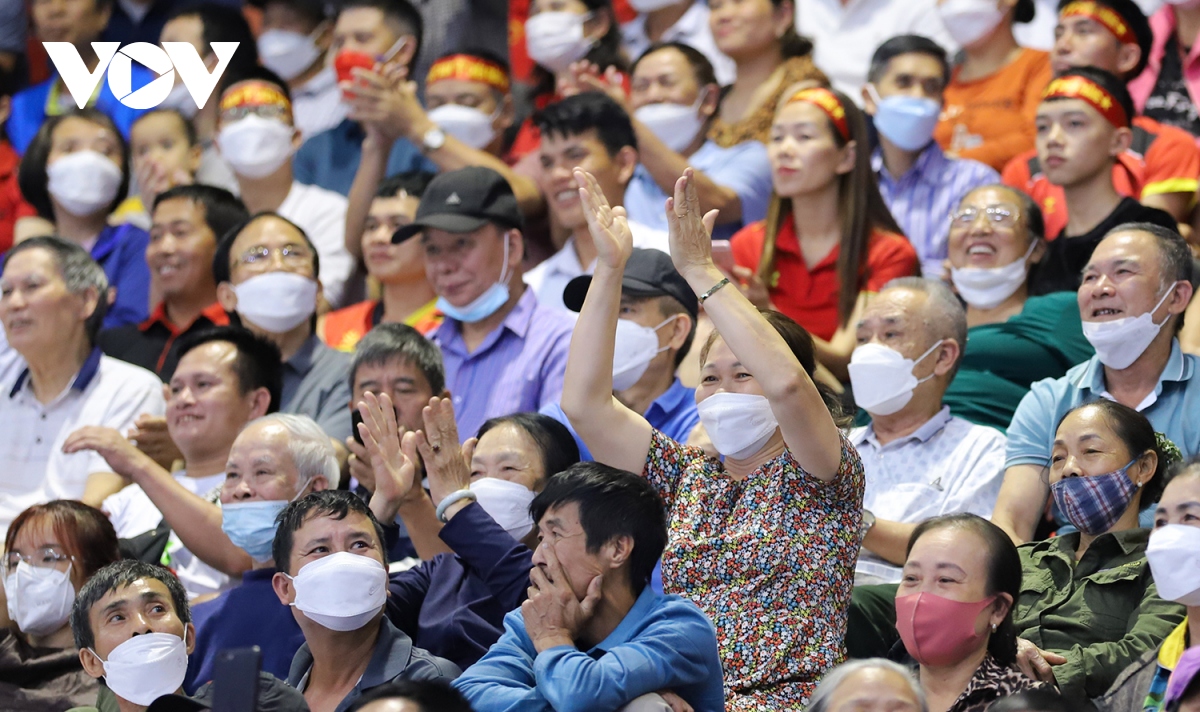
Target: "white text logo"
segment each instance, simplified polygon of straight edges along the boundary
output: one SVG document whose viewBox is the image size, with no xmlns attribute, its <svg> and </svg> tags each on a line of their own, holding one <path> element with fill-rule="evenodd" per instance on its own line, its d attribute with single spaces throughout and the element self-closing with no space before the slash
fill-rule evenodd
<svg viewBox="0 0 1200 712">
<path fill-rule="evenodd" d="M 147 43 L 134 43 L 121 47 L 119 42 L 91 42 L 99 61 L 94 71 L 89 72 L 75 46 L 67 42 L 43 42 L 46 51 L 78 107 L 82 109 L 86 105 L 107 70 L 107 79 L 112 93 L 123 105 L 136 110 L 145 110 L 156 107 L 168 97 L 175 82 L 176 71 L 197 106 L 203 108 L 238 47 L 238 42 L 212 42 L 210 46 L 219 62 L 211 74 L 192 44 L 184 42 L 165 42 L 161 47 Z M 136 61 L 158 74 L 157 78 L 135 91 L 132 87 L 132 61 Z"/>
</svg>

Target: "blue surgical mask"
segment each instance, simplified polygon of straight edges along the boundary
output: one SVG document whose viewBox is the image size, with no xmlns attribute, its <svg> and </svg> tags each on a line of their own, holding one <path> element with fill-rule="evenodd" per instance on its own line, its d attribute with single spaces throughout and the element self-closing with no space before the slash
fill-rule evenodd
<svg viewBox="0 0 1200 712">
<path fill-rule="evenodd" d="M 287 500 L 256 500 L 226 504 L 222 506 L 222 529 L 234 545 L 244 550 L 259 564 L 273 559 L 272 549 L 276 531 L 276 516 L 291 503 Z"/>
<path fill-rule="evenodd" d="M 505 305 L 509 299 L 510 295 L 509 287 L 507 282 L 508 272 L 507 262 L 509 254 L 509 236 L 506 232 L 504 239 L 504 248 L 503 267 L 499 279 L 472 302 L 462 307 L 456 307 L 444 298 L 439 296 L 436 306 L 444 315 L 463 323 L 473 323 L 481 321 L 492 315 Z"/>
<path fill-rule="evenodd" d="M 881 98 L 873 85 L 868 84 L 868 90 L 876 104 L 876 112 L 873 118 L 876 129 L 892 143 L 902 150 L 915 151 L 922 149 L 930 142 L 940 114 L 940 104 L 932 99 L 899 95 Z"/>
</svg>

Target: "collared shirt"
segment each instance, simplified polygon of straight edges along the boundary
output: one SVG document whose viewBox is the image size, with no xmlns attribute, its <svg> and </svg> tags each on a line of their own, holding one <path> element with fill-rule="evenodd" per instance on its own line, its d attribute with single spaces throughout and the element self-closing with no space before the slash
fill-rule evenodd
<svg viewBox="0 0 1200 712">
<path fill-rule="evenodd" d="M 281 412 L 310 416 L 332 438 L 343 441 L 351 435 L 350 391 L 349 378 L 351 355 L 330 349 L 315 334 L 310 336 L 296 353 L 283 364 L 283 381 L 280 408 Z"/>
<path fill-rule="evenodd" d="M 345 119 L 333 128 L 307 139 L 293 157 L 293 174 L 296 182 L 316 186 L 339 193 L 344 196 L 348 194 L 361 159 L 363 141 L 365 132 L 359 124 L 349 119 Z M 438 167 L 422 155 L 418 147 L 403 137 L 393 144 L 386 169 L 387 175 L 417 171 L 438 173 Z"/>
<path fill-rule="evenodd" d="M 1159 598 L 1145 554 L 1149 533 L 1145 528 L 1104 533 L 1093 541 L 1081 558 L 1075 559 L 1081 535 L 1077 532 L 1018 547 L 1023 569 L 1021 592 L 1015 606 L 1014 621 L 1018 634 L 1040 648 L 1063 655 L 1068 661 L 1053 668 L 1060 691 L 1066 699 L 1079 705 L 1106 692 L 1122 670 L 1160 643 L 1184 618 L 1185 607 Z"/>
<path fill-rule="evenodd" d="M 165 408 L 161 382 L 153 373 L 101 354 L 100 348 L 94 348 L 69 386 L 49 403 L 41 404 L 34 395 L 29 369 L 25 368 L 13 379 L 2 384 L 7 401 L 0 411 L 0 455 L 5 465 L 0 471 L 0 532 L 5 531 L 14 517 L 31 505 L 56 499 L 80 499 L 90 473 L 112 471 L 104 458 L 92 450 L 65 455 L 61 448 L 69 435 L 84 426 L 101 426 L 113 428 L 123 433 L 132 428 L 139 415 L 164 416 Z"/>
<path fill-rule="evenodd" d="M 343 712 L 367 691 L 388 683 L 404 679 L 414 680 L 453 679 L 461 674 L 459 668 L 449 661 L 432 655 L 422 649 L 415 646 L 410 638 L 390 623 L 386 617 L 382 617 L 379 622 L 380 629 L 373 654 L 364 673 L 351 691 L 335 708 L 335 712 Z M 297 652 L 292 662 L 287 680 L 288 685 L 302 692 L 306 689 L 314 659 L 306 641 Z M 360 630 L 365 636 L 367 628 Z"/>
<path fill-rule="evenodd" d="M 174 324 L 167 316 L 165 303 L 160 303 L 147 319 L 137 326 L 129 325 L 101 331 L 97 340 L 99 347 L 108 355 L 157 373 L 164 382 L 169 382 L 178 363 L 179 355 L 175 347 L 179 337 L 229 323 L 228 315 L 218 303 L 214 302 L 203 310 L 191 323 L 183 326 Z"/>
<path fill-rule="evenodd" d="M 952 416 L 949 407 L 945 407 L 910 435 L 881 446 L 871 425 L 853 429 L 848 436 L 862 460 L 866 482 L 863 506 L 880 519 L 913 524 L 938 515 L 967 512 L 989 519 L 999 492 L 1004 470 L 1005 437 L 996 430 Z M 859 556 L 856 573 L 872 577 L 875 583 L 899 583 L 901 569 L 865 550 Z"/>
<path fill-rule="evenodd" d="M 1048 467 L 1057 424 L 1067 412 L 1080 405 L 1100 399 L 1106 392 L 1103 365 L 1096 356 L 1070 369 L 1063 378 L 1039 380 L 1022 400 L 1007 431 L 1007 446 L 1005 467 L 1027 464 Z M 1194 379 L 1198 357 L 1181 352 L 1178 340 L 1173 340 L 1170 355 L 1154 389 L 1155 400 L 1141 410 L 1157 431 L 1163 433 L 1179 447 L 1186 462 L 1200 453 L 1200 420 L 1195 415 L 1200 412 L 1200 380 Z"/>
<path fill-rule="evenodd" d="M 303 85 L 292 91 L 294 121 L 304 140 L 337 126 L 346 118 L 347 106 L 342 100 L 341 90 L 338 86 L 336 74 L 332 67 L 326 66 Z"/>
<path fill-rule="evenodd" d="M 320 267 L 319 276 L 325 297 L 335 307 L 342 307 L 342 298 L 347 282 L 355 268 L 355 261 L 345 247 L 344 232 L 347 204 L 346 198 L 342 195 L 315 185 L 308 185 L 295 180 L 277 212 L 303 229 L 317 250 Z"/>
<path fill-rule="evenodd" d="M 732 84 L 736 78 L 737 71 L 735 62 L 717 48 L 709 23 L 710 12 L 707 3 L 702 0 L 696 0 L 689 9 L 670 27 L 661 34 L 658 43 L 678 42 L 692 47 L 702 53 L 713 66 L 718 84 L 724 86 Z M 637 14 L 634 19 L 621 25 L 622 42 L 630 60 L 636 60 L 653 44 L 645 30 L 646 14 Z"/>
<path fill-rule="evenodd" d="M 652 402 L 643 415 L 651 427 L 679 443 L 686 443 L 690 434 L 699 423 L 699 416 L 695 400 L 695 389 L 687 387 L 676 377 L 671 386 Z M 579 448 L 581 460 L 591 462 L 594 458 L 571 424 L 558 402 L 542 407 L 539 413 L 550 416 L 565 425 L 571 433 Z"/>
<path fill-rule="evenodd" d="M 898 178 L 892 176 L 885 166 L 881 149 L 877 148 L 872 155 L 872 165 L 877 177 L 881 195 L 900 227 L 918 253 L 923 275 L 938 279 L 943 271 L 943 263 L 948 255 L 948 237 L 952 215 L 962 198 L 975 188 L 1000 182 L 1000 175 L 991 167 L 973 160 L 948 158 L 936 142 L 931 142 L 919 155 L 912 168 Z"/>
<path fill-rule="evenodd" d="M 595 266 L 595 260 L 586 267 L 580 264 L 579 257 L 574 247 L 573 236 L 568 238 L 560 250 L 523 275 L 524 282 L 531 287 L 541 305 L 568 311 L 563 301 L 563 292 L 567 284 L 576 277 L 593 273 Z M 633 238 L 633 247 L 658 249 L 669 254 L 669 237 L 666 231 L 650 227 L 631 219 L 629 225 Z"/>
<path fill-rule="evenodd" d="M 448 317 L 429 337 L 442 351 L 446 377 L 446 387 L 451 393 L 460 437 L 464 440 L 475 435 L 488 418 L 520 412 L 533 412 L 560 399 L 568 349 L 574 321 L 564 309 L 554 309 L 540 304 L 532 289 L 527 288 L 501 325 L 491 332 L 473 352 L 469 352 L 462 337 L 460 322 Z"/>
<path fill-rule="evenodd" d="M 773 189 L 770 165 L 764 144 L 756 141 L 743 142 L 725 149 L 709 139 L 688 158 L 689 164 L 720 186 L 735 191 L 741 203 L 742 217 L 739 222 L 717 225 L 713 232 L 713 239 L 728 239 L 745 224 L 765 219 L 767 206 Z M 631 219 L 655 229 L 666 232 L 668 227 L 664 205 L 668 196 L 644 167 L 639 163 L 626 189 L 624 205 Z"/>
<path fill-rule="evenodd" d="M 935 0 L 799 0 L 795 5 L 795 23 L 798 34 L 814 39 L 813 60 L 829 77 L 834 87 L 857 101 L 866 78 L 872 53 L 886 40 L 897 35 L 915 33 L 931 38 L 953 55 L 958 46 L 949 35 L 935 7 Z"/>
<path fill-rule="evenodd" d="M 678 596 L 657 594 L 647 585 L 617 627 L 603 641 L 586 651 L 564 645 L 538 652 L 526 630 L 521 608 L 511 612 L 504 618 L 505 633 L 478 663 L 469 669 L 453 684 L 476 708 L 497 712 L 533 712 L 572 709 L 571 700 L 587 699 L 594 709 L 618 709 L 641 695 L 669 689 L 689 703 L 698 712 L 713 712 L 725 710 L 720 661 L 713 626 L 695 604 Z"/>
</svg>

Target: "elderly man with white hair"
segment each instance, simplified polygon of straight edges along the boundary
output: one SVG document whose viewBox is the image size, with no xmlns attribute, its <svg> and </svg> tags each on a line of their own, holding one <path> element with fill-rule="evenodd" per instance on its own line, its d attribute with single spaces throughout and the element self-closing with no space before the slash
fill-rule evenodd
<svg viewBox="0 0 1200 712">
<path fill-rule="evenodd" d="M 869 658 L 847 662 L 830 670 L 821 681 L 810 699 L 806 712 L 928 712 L 926 698 L 918 682 L 911 672 L 900 664 L 881 658 Z"/>
<path fill-rule="evenodd" d="M 898 583 L 909 539 L 917 523 L 934 516 L 963 512 L 989 517 L 999 492 L 1003 474 L 1006 438 L 996 430 L 955 417 L 941 400 L 956 371 L 966 344 L 967 325 L 964 307 L 945 284 L 937 280 L 917 278 L 894 279 L 869 303 L 857 328 L 857 345 L 848 368 L 856 403 L 871 415 L 870 425 L 854 429 L 848 436 L 862 458 L 866 481 L 863 524 L 864 544 L 856 568 L 856 584 Z"/>
</svg>

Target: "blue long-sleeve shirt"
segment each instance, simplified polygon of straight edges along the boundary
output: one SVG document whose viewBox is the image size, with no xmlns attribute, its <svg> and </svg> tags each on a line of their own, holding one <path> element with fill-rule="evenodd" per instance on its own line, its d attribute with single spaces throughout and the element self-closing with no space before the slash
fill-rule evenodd
<svg viewBox="0 0 1200 712">
<path fill-rule="evenodd" d="M 18 92 L 12 97 L 10 115 L 5 125 L 9 140 L 19 154 L 23 154 L 48 116 L 62 113 L 62 109 L 57 105 L 55 85 L 60 78 L 55 72 L 49 79 Z M 98 91 L 94 100 L 88 104 L 110 117 L 127 142 L 132 125 L 145 111 L 130 108 L 121 103 L 112 92 L 106 76 L 99 82 Z M 157 77 L 152 71 L 136 63 L 131 63 L 131 88 L 136 91 Z"/>
<path fill-rule="evenodd" d="M 103 322 L 104 328 L 139 324 L 149 316 L 150 272 L 145 257 L 150 235 L 144 230 L 128 223 L 117 226 L 107 226 L 100 234 L 90 254 L 104 270 L 111 287 L 116 288 L 116 301 L 108 309 Z"/>
<path fill-rule="evenodd" d="M 657 594 L 647 585 L 617 628 L 603 641 L 586 652 L 571 646 L 559 646 L 538 653 L 526 631 L 520 608 L 505 616 L 505 633 L 486 655 L 454 683 L 478 712 L 612 712 L 644 694 L 670 690 L 685 700 L 698 712 L 719 712 L 724 710 L 723 682 L 715 631 L 709 620 L 695 605 L 678 596 Z"/>
<path fill-rule="evenodd" d="M 436 655 L 450 660 L 464 669 L 478 661 L 502 633 L 505 614 L 518 606 L 526 598 L 532 564 L 532 551 L 514 539 L 477 504 L 471 503 L 458 512 L 440 531 L 440 537 L 456 554 L 441 554 L 411 569 L 391 576 L 386 614 L 395 626 L 412 637 L 416 645 Z"/>
</svg>

